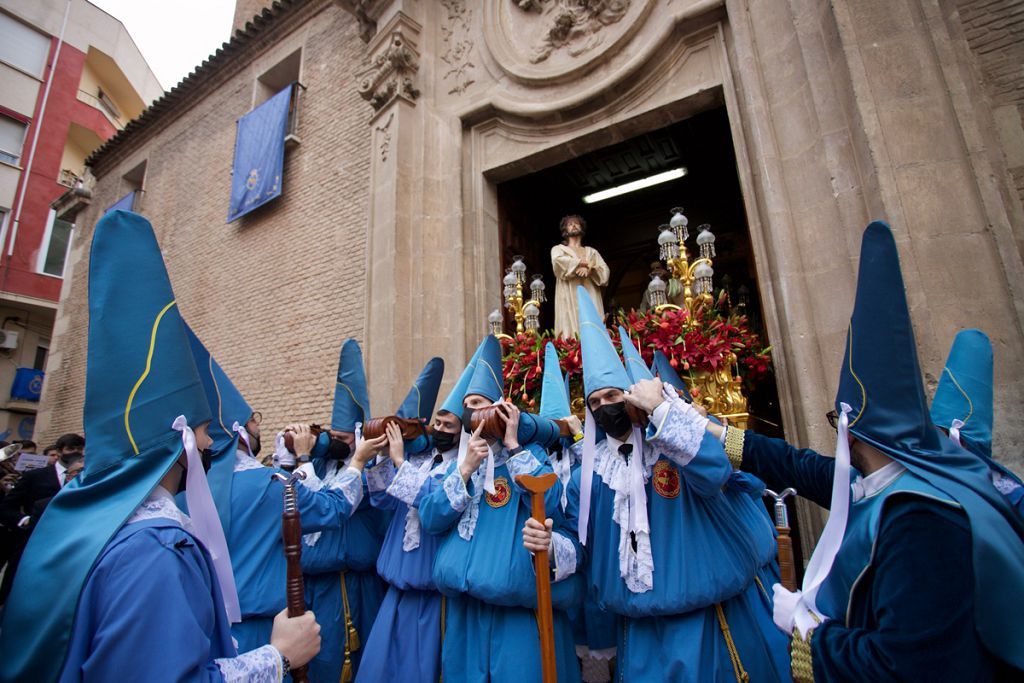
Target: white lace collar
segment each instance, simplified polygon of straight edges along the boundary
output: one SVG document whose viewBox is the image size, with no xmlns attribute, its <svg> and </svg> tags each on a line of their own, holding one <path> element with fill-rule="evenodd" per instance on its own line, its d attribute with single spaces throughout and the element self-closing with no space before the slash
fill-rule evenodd
<svg viewBox="0 0 1024 683">
<path fill-rule="evenodd" d="M 159 484 L 153 490 L 147 498 L 127 520 L 126 524 L 152 519 L 165 519 L 173 521 L 186 530 L 191 530 L 192 525 L 190 518 L 180 510 L 174 500 L 173 496 Z"/>
<path fill-rule="evenodd" d="M 238 472 L 253 469 L 260 469 L 265 467 L 261 462 L 247 452 L 239 448 L 236 453 L 234 472 Z"/>
<path fill-rule="evenodd" d="M 863 499 L 871 497 L 882 491 L 895 481 L 906 469 L 900 462 L 893 461 L 865 477 L 858 477 L 851 486 L 852 492 L 851 503 L 855 503 Z"/>
</svg>

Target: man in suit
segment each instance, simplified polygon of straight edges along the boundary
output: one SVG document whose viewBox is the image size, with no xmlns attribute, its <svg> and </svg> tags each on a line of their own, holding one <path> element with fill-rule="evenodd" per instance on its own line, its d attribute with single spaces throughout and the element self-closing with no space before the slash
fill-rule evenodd
<svg viewBox="0 0 1024 683">
<path fill-rule="evenodd" d="M 67 475 L 69 466 L 83 459 L 85 441 L 83 437 L 77 434 L 65 434 L 58 439 L 56 446 L 59 453 L 58 460 L 51 465 L 37 469 L 25 471 L 17 482 L 0 504 L 0 521 L 15 534 L 14 548 L 0 587 L 0 604 L 6 602 L 21 553 L 27 541 L 34 506 L 39 501 L 54 497 L 70 479 Z"/>
</svg>

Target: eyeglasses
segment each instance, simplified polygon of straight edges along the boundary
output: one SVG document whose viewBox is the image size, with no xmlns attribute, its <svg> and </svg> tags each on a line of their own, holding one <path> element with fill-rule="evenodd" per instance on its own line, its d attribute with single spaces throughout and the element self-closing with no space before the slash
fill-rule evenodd
<svg viewBox="0 0 1024 683">
<path fill-rule="evenodd" d="M 825 416 L 827 420 L 830 425 L 834 430 L 838 431 L 838 426 L 839 416 L 836 410 L 834 409 L 827 412 Z"/>
<path fill-rule="evenodd" d="M 258 426 L 262 423 L 262 414 L 258 411 L 254 411 L 251 416 L 249 421 L 253 422 Z"/>
</svg>

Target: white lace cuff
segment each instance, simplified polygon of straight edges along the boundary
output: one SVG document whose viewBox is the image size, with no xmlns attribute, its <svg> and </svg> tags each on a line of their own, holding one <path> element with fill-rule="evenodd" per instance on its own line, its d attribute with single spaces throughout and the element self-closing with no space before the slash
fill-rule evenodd
<svg viewBox="0 0 1024 683">
<path fill-rule="evenodd" d="M 658 442 L 665 454 L 674 462 L 680 466 L 685 466 L 697 455 L 704 437 L 705 430 L 709 420 L 696 411 L 692 406 L 679 399 L 664 401 L 655 411 L 648 433 L 649 442 Z M 658 411 L 664 409 L 659 423 L 658 421 Z M 654 435 L 649 433 L 654 429 Z"/>
<path fill-rule="evenodd" d="M 569 447 L 568 450 L 572 457 L 574 462 L 581 462 L 583 454 L 583 441 L 582 439 L 578 441 L 574 441 Z"/>
<path fill-rule="evenodd" d="M 268 644 L 256 649 L 241 654 L 236 657 L 215 659 L 214 662 L 219 669 L 226 683 L 280 683 L 283 679 L 283 672 L 281 656 L 278 650 L 273 646 Z"/>
<path fill-rule="evenodd" d="M 398 470 L 386 490 L 388 494 L 407 505 L 412 506 L 420 490 L 430 475 L 428 471 L 423 471 L 407 460 Z"/>
<path fill-rule="evenodd" d="M 570 539 L 555 531 L 552 535 L 552 555 L 554 562 L 554 581 L 558 582 L 574 574 L 576 570 L 577 564 L 576 548 Z"/>
<path fill-rule="evenodd" d="M 506 464 L 514 481 L 517 476 L 522 475 L 530 475 L 540 467 L 540 463 L 531 451 L 524 448 L 522 451 L 509 458 Z"/>
<path fill-rule="evenodd" d="M 363 495 L 362 474 L 357 470 L 349 466 L 329 487 L 331 490 L 340 489 L 354 512 L 362 500 Z"/>
<path fill-rule="evenodd" d="M 456 467 L 444 480 L 443 487 L 449 502 L 453 510 L 460 512 L 464 511 L 468 506 L 471 497 L 459 470 Z"/>
<path fill-rule="evenodd" d="M 395 475 L 395 469 L 392 463 L 389 461 L 385 463 L 380 463 L 364 469 L 365 474 L 369 491 L 374 493 L 387 490 Z"/>
</svg>

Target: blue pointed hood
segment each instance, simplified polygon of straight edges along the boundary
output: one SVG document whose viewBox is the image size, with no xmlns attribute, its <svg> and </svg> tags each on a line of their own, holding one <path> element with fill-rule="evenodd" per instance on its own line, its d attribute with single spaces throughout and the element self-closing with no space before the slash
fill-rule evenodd
<svg viewBox="0 0 1024 683">
<path fill-rule="evenodd" d="M 355 339 L 348 339 L 343 343 L 340 354 L 332 416 L 332 427 L 336 430 L 347 432 L 354 432 L 356 423 L 364 423 L 371 416 L 366 378 L 361 350 Z"/>
<path fill-rule="evenodd" d="M 461 419 L 463 407 L 463 400 L 468 386 L 473 377 L 478 359 L 486 343 L 486 338 L 477 348 L 439 410 L 443 410 L 455 415 Z"/>
<path fill-rule="evenodd" d="M 681 392 L 686 399 L 692 401 L 692 399 L 687 386 L 675 369 L 672 366 L 667 356 L 659 350 L 655 350 L 653 359 L 652 370 L 663 382 L 672 386 Z"/>
<path fill-rule="evenodd" d="M 564 418 L 572 414 L 569 400 L 568 387 L 563 378 L 556 349 L 552 343 L 548 342 L 545 347 L 545 354 L 543 370 L 539 416 L 551 419 L 559 419 Z"/>
<path fill-rule="evenodd" d="M 444 370 L 444 362 L 441 358 L 435 357 L 429 360 L 396 413 L 399 418 L 415 418 L 428 422 L 432 419 L 435 405 Z"/>
<path fill-rule="evenodd" d="M 931 404 L 930 416 L 936 425 L 948 430 L 955 419 L 964 423 L 960 430 L 963 445 L 976 453 L 991 458 L 991 450 L 993 419 L 993 353 L 989 338 L 982 331 L 975 329 L 966 329 L 957 334 L 952 345 L 935 394 Z"/>
<path fill-rule="evenodd" d="M 609 387 L 613 387 L 625 390 L 632 384 L 607 333 L 604 323 L 588 293 L 582 286 L 578 286 L 577 291 L 580 340 L 583 372 L 584 398 L 589 397 L 594 391 Z"/>
<path fill-rule="evenodd" d="M 618 328 L 623 356 L 627 373 L 633 383 L 646 379 L 653 379 L 654 376 L 650 369 L 644 361 L 639 351 L 636 347 L 623 327 L 619 326 Z"/>
<path fill-rule="evenodd" d="M 1020 646 L 1020 633 L 1024 632 L 1024 552 L 1024 526 L 989 480 L 989 472 L 982 460 L 955 445 L 935 428 L 930 417 L 922 380 L 896 245 L 888 225 L 875 221 L 868 226 L 863 237 L 855 303 L 852 314 L 836 400 L 837 411 L 843 401 L 852 407 L 849 430 L 853 436 L 891 457 L 959 503 L 971 522 L 975 577 L 975 624 L 982 641 L 996 656 L 1018 668 L 1024 668 L 1024 650 Z"/>
<path fill-rule="evenodd" d="M 239 435 L 231 430 L 233 424 L 245 425 L 253 413 L 252 409 L 205 346 L 186 323 L 186 333 L 212 416 L 208 431 L 213 441 L 211 448 L 214 454 L 212 464 L 207 476 L 210 488 L 225 535 L 229 534 L 231 526 L 231 489 L 239 439 Z"/>
<path fill-rule="evenodd" d="M 496 401 L 504 396 L 502 353 L 500 344 L 497 338 L 489 334 L 484 340 L 478 352 L 477 360 L 472 377 L 467 387 L 464 395 L 481 395 L 492 401 Z"/>
<path fill-rule="evenodd" d="M 163 478 L 182 451 L 182 435 L 171 427 L 176 417 L 183 414 L 193 428 L 209 420 L 210 412 L 189 346 L 187 335 L 153 230 L 147 220 L 132 212 L 114 211 L 104 215 L 95 228 L 89 263 L 89 319 L 84 417 L 88 446 L 84 472 L 53 499 L 26 547 L 4 615 L 0 648 L 5 654 L 0 666 L 0 681 L 56 680 L 65 661 L 75 611 L 84 582 L 106 543 Z"/>
<path fill-rule="evenodd" d="M 427 425 L 433 417 L 433 412 L 444 371 L 444 363 L 441 358 L 435 357 L 427 362 L 402 404 L 396 412 L 397 417 L 412 419 L 417 419 Z M 404 441 L 407 453 L 420 453 L 429 451 L 431 444 L 430 438 L 425 434 L 421 434 L 413 439 Z"/>
</svg>

